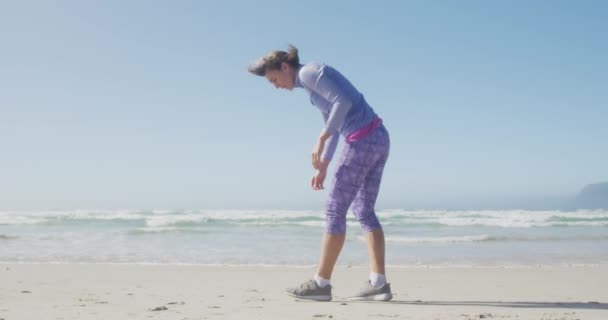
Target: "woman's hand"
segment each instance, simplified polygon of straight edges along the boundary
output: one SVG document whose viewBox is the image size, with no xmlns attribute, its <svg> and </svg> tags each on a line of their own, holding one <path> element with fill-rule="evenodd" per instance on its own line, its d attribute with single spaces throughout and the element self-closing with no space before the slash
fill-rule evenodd
<svg viewBox="0 0 608 320">
<path fill-rule="evenodd" d="M 321 169 L 323 170 L 317 170 L 317 173 L 312 177 L 311 182 L 311 186 L 313 190 L 323 190 L 324 188 L 323 184 L 326 177 L 326 169 Z"/>
</svg>

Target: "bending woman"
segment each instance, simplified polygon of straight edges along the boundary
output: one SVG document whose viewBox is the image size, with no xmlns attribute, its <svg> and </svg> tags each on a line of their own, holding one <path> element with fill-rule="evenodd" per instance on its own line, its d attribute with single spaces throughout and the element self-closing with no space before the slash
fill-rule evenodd
<svg viewBox="0 0 608 320">
<path fill-rule="evenodd" d="M 249 72 L 264 77 L 276 87 L 290 90 L 301 87 L 309 93 L 311 103 L 318 108 L 326 122 L 313 148 L 311 161 L 316 173 L 311 180 L 311 187 L 315 190 L 322 190 L 327 173 L 327 168 L 334 154 L 340 135 L 344 138 L 345 142 L 334 176 L 325 210 L 326 226 L 319 266 L 317 272 L 312 279 L 294 288 L 287 289 L 287 293 L 299 299 L 328 301 L 332 299 L 330 281 L 333 270 L 345 240 L 347 211 L 350 207 L 365 232 L 371 269 L 369 280 L 361 291 L 353 296 L 352 300 L 374 300 L 387 301 L 392 298 L 390 284 L 386 282 L 385 267 L 385 248 L 383 231 L 374 209 L 380 186 L 384 167 L 389 154 L 389 135 L 381 120 L 361 94 L 340 72 L 328 65 L 315 62 L 300 64 L 297 49 L 291 45 L 287 51 L 273 51 L 262 57 L 255 63 L 249 66 Z"/>
</svg>

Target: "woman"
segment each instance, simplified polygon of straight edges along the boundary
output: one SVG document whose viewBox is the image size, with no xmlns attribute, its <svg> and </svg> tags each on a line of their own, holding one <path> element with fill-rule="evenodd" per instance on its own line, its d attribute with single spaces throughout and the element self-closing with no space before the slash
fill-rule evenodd
<svg viewBox="0 0 608 320">
<path fill-rule="evenodd" d="M 345 144 L 333 178 L 333 182 L 326 207 L 326 232 L 324 236 L 319 268 L 313 279 L 303 283 L 299 287 L 287 289 L 287 293 L 299 299 L 328 301 L 332 298 L 330 281 L 333 270 L 345 239 L 347 210 L 352 206 L 352 210 L 365 232 L 370 260 L 370 278 L 363 290 L 350 299 L 357 300 L 376 300 L 387 301 L 392 298 L 390 284 L 386 282 L 384 257 L 385 252 L 383 231 L 375 213 L 374 208 L 380 185 L 383 169 L 389 154 L 389 135 L 382 122 L 365 100 L 362 94 L 340 73 L 330 66 L 319 63 L 300 64 L 297 49 L 291 45 L 287 51 L 273 51 L 261 58 L 255 63 L 249 66 L 249 72 L 259 76 L 263 76 L 277 88 L 291 90 L 296 87 L 305 89 L 310 95 L 310 100 L 321 112 L 325 121 L 325 125 L 318 138 L 312 152 L 312 164 L 316 172 L 311 181 L 312 190 L 322 190 L 327 173 L 327 168 L 333 156 L 340 135 L 345 138 Z"/>
</svg>

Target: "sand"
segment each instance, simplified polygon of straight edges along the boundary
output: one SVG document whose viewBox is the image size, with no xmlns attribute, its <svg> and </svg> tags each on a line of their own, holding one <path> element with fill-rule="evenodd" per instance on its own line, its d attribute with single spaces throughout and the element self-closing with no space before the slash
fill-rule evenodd
<svg viewBox="0 0 608 320">
<path fill-rule="evenodd" d="M 367 278 L 367 269 L 359 267 L 337 267 L 332 280 L 334 299 L 330 302 L 315 302 L 297 301 L 283 293 L 284 288 L 295 285 L 311 277 L 315 269 L 311 267 L 207 266 L 101 264 L 28 264 L 0 263 L 0 320 L 33 319 L 266 319 L 525 319 L 559 320 L 586 319 L 608 319 L 608 266 L 537 266 L 516 268 L 488 267 L 396 267 L 388 269 L 388 274 L 395 296 L 392 302 L 351 302 L 345 298 L 356 291 Z"/>
</svg>

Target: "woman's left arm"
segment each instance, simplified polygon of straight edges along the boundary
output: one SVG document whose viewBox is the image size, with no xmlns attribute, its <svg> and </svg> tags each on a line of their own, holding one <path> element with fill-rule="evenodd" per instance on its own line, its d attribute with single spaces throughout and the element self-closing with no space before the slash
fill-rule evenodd
<svg viewBox="0 0 608 320">
<path fill-rule="evenodd" d="M 328 165 L 331 161 L 331 157 L 322 158 L 323 153 L 325 149 L 326 141 L 333 136 L 326 131 L 327 130 L 323 130 L 318 138 L 312 153 L 312 159 L 313 167 L 318 170 L 326 170 Z"/>
<path fill-rule="evenodd" d="M 313 149 L 312 156 L 312 161 L 314 169 L 319 169 L 321 165 L 321 160 L 331 160 L 338 141 L 338 130 L 344 122 L 346 115 L 352 106 L 346 79 L 345 79 L 331 67 L 325 66 L 321 68 L 315 68 L 311 67 L 301 70 L 300 74 L 302 83 L 308 88 L 321 96 L 332 105 L 330 113 L 323 113 L 325 123 L 325 127 L 321 132 Z"/>
</svg>

